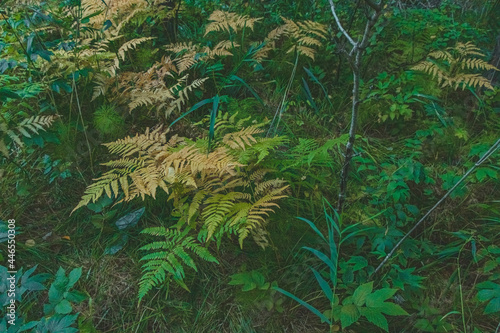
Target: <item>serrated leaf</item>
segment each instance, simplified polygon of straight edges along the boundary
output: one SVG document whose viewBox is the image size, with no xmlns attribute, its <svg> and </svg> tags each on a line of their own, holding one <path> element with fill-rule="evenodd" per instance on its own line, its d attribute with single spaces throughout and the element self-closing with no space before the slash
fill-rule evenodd
<svg viewBox="0 0 500 333">
<path fill-rule="evenodd" d="M 371 294 L 366 297 L 366 303 L 367 307 L 377 307 L 381 304 L 386 300 L 393 296 L 397 291 L 397 289 L 386 288 L 382 288 L 384 289 L 377 290 Z"/>
<path fill-rule="evenodd" d="M 344 329 L 354 323 L 360 318 L 361 314 L 358 309 L 358 307 L 354 304 L 350 304 L 343 306 L 340 311 L 340 318 L 341 324 Z"/>
<path fill-rule="evenodd" d="M 374 308 L 368 308 L 364 307 L 360 309 L 361 314 L 370 322 L 388 332 L 388 324 L 387 320 L 383 314 L 381 312 Z"/>
<path fill-rule="evenodd" d="M 352 297 L 354 305 L 360 306 L 364 305 L 365 302 L 368 295 L 372 293 L 373 287 L 373 281 L 359 286 L 354 292 Z"/>
</svg>

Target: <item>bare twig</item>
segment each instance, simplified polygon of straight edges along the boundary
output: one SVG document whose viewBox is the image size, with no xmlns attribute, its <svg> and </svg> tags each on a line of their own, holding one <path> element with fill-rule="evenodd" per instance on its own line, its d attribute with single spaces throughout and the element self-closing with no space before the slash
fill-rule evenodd
<svg viewBox="0 0 500 333">
<path fill-rule="evenodd" d="M 339 29 L 351 44 L 352 44 L 355 48 L 357 43 L 355 42 L 354 41 L 343 27 L 336 13 L 335 5 L 333 1 L 334 0 L 329 0 L 330 5 L 332 13 Z"/>
<path fill-rule="evenodd" d="M 403 237 L 394 247 L 379 265 L 375 270 L 373 274 L 377 273 L 381 268 L 391 258 L 394 253 L 409 235 L 420 226 L 423 222 L 443 201 L 464 181 L 472 172 L 492 155 L 500 146 L 500 140 L 499 138 L 482 157 L 472 166 L 452 188 L 427 212 L 413 227 L 410 231 L 406 233 Z"/>
</svg>

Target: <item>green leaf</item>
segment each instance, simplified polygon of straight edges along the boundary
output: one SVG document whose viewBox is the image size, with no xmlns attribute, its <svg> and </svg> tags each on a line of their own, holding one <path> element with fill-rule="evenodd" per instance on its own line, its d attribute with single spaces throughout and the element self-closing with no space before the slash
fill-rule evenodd
<svg viewBox="0 0 500 333">
<path fill-rule="evenodd" d="M 317 280 L 325 295 L 329 300 L 331 302 L 332 302 L 333 296 L 333 292 L 330 286 L 326 280 L 320 275 L 320 273 L 313 268 L 311 266 L 311 269 L 313 272 Z"/>
<path fill-rule="evenodd" d="M 329 266 L 332 271 L 333 272 L 337 271 L 336 270 L 334 263 L 323 253 L 315 249 L 308 247 L 303 247 L 303 249 L 305 249 L 313 253 L 314 254 L 327 265 Z"/>
<path fill-rule="evenodd" d="M 220 98 L 217 94 L 213 99 L 213 107 L 211 112 L 210 121 L 209 132 L 209 136 L 208 151 L 210 151 L 211 145 L 211 143 L 214 137 L 215 128 L 215 124 L 217 115 Z"/>
<path fill-rule="evenodd" d="M 62 300 L 62 301 L 58 303 L 55 307 L 55 312 L 59 314 L 68 314 L 72 312 L 72 307 L 70 302 L 66 300 Z"/>
<path fill-rule="evenodd" d="M 498 298 L 494 298 L 489 302 L 484 311 L 484 314 L 488 315 L 500 311 L 500 297 L 496 297 Z"/>
<path fill-rule="evenodd" d="M 387 320 L 383 314 L 381 312 L 374 308 L 368 308 L 364 307 L 359 309 L 359 312 L 360 310 L 362 316 L 366 317 L 367 320 L 377 326 L 388 332 L 388 324 Z"/>
<path fill-rule="evenodd" d="M 77 291 L 70 291 L 72 292 L 68 292 L 65 298 L 69 301 L 77 304 L 85 300 L 87 297 L 83 292 Z"/>
<path fill-rule="evenodd" d="M 230 80 L 236 80 L 243 84 L 252 94 L 262 105 L 265 105 L 264 101 L 260 98 L 254 89 L 249 85 L 241 78 L 235 75 L 230 76 Z"/>
<path fill-rule="evenodd" d="M 208 98 L 210 99 L 206 99 L 199 102 L 192 107 L 186 112 L 179 117 L 170 124 L 169 128 L 171 127 L 177 122 L 192 112 L 207 104 L 212 103 L 214 98 Z"/>
<path fill-rule="evenodd" d="M 310 78 L 317 84 L 322 88 L 323 92 L 324 93 L 326 98 L 330 105 L 332 105 L 332 102 L 331 102 L 327 92 L 325 88 L 311 71 L 305 67 L 303 67 L 303 68 Z"/>
<path fill-rule="evenodd" d="M 69 272 L 68 279 L 67 290 L 73 286 L 79 279 L 81 276 L 82 272 L 82 268 L 81 267 L 73 269 L 70 273 Z"/>
<path fill-rule="evenodd" d="M 493 169 L 485 167 L 480 167 L 482 168 L 478 168 L 476 172 L 476 177 L 480 182 L 487 178 L 498 179 L 498 177 L 497 172 Z"/>
<path fill-rule="evenodd" d="M 354 292 L 352 298 L 355 305 L 360 306 L 364 305 L 365 302 L 368 295 L 372 293 L 373 287 L 373 281 L 359 286 Z"/>
<path fill-rule="evenodd" d="M 394 303 L 386 302 L 384 302 L 376 309 L 380 309 L 381 312 L 386 314 L 389 315 L 408 315 L 408 313 L 398 305 Z"/>
<path fill-rule="evenodd" d="M 314 223 L 306 219 L 301 217 L 297 217 L 297 219 L 299 219 L 305 222 L 312 228 L 314 232 L 320 236 L 325 242 L 327 242 L 326 238 L 324 236 L 321 232 L 316 226 Z"/>
<path fill-rule="evenodd" d="M 49 301 L 51 304 L 55 304 L 61 301 L 63 297 L 63 292 L 57 289 L 55 283 L 53 283 L 50 288 L 48 293 L 49 299 Z"/>
<path fill-rule="evenodd" d="M 299 298 L 292 294 L 278 287 L 273 287 L 273 289 L 285 295 L 286 296 L 291 298 L 315 314 L 323 321 L 331 325 L 331 321 L 317 309 L 312 306 L 308 303 Z"/>
<path fill-rule="evenodd" d="M 119 228 L 117 229 L 121 230 L 125 229 L 131 226 L 135 226 L 143 214 L 145 210 L 145 208 L 143 207 L 128 214 L 122 217 L 115 222 L 115 225 Z"/>
<path fill-rule="evenodd" d="M 343 330 L 344 329 L 354 323 L 360 318 L 361 314 L 358 309 L 358 307 L 354 304 L 349 304 L 342 307 L 340 313 L 340 319 Z"/>
<path fill-rule="evenodd" d="M 386 300 L 393 296 L 397 291 L 397 289 L 385 288 L 384 288 L 374 292 L 366 297 L 366 303 L 367 307 L 378 307 Z"/>
</svg>

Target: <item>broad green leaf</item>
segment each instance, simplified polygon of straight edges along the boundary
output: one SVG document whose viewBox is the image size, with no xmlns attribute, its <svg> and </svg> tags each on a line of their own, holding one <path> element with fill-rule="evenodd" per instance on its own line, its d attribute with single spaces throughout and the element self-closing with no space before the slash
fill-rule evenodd
<svg viewBox="0 0 500 333">
<path fill-rule="evenodd" d="M 379 327 L 388 332 L 388 324 L 387 320 L 383 314 L 377 309 L 373 308 L 368 308 L 364 307 L 359 309 L 360 312 L 362 316 L 366 317 L 367 320 L 372 323 Z"/>
<path fill-rule="evenodd" d="M 82 267 L 78 267 L 80 268 L 76 268 L 71 271 L 68 276 L 68 280 L 67 289 L 71 288 L 79 279 L 81 277 L 82 271 Z"/>
<path fill-rule="evenodd" d="M 494 298 L 489 302 L 484 311 L 484 314 L 491 314 L 500 311 L 500 297 L 496 297 L 498 298 Z"/>
<path fill-rule="evenodd" d="M 397 289 L 383 288 L 384 289 L 377 290 L 371 294 L 367 296 L 366 301 L 366 305 L 369 307 L 377 307 L 381 304 L 386 300 L 393 296 L 397 291 Z"/>
<path fill-rule="evenodd" d="M 344 329 L 354 323 L 359 319 L 361 315 L 359 311 L 357 306 L 354 304 L 350 304 L 342 307 L 340 313 L 340 319 L 343 330 Z"/>
<path fill-rule="evenodd" d="M 355 305 L 360 306 L 364 305 L 365 302 L 368 295 L 372 293 L 373 287 L 373 281 L 368 283 L 360 285 L 354 292 L 352 298 Z"/>
<path fill-rule="evenodd" d="M 77 304 L 85 300 L 87 297 L 83 292 L 77 291 L 71 291 L 66 294 L 66 299 L 71 302 Z"/>
<path fill-rule="evenodd" d="M 399 315 L 408 315 L 408 313 L 398 305 L 394 303 L 387 302 L 383 302 L 377 309 L 380 309 L 381 312 L 388 315 L 394 315 L 392 316 Z"/>
<path fill-rule="evenodd" d="M 115 222 L 116 227 L 117 226 L 119 230 L 122 230 L 132 226 L 135 226 L 143 214 L 144 214 L 145 208 L 143 207 L 128 214 L 122 217 Z"/>
<path fill-rule="evenodd" d="M 56 313 L 61 314 L 68 314 L 72 312 L 72 307 L 70 302 L 64 299 L 56 305 L 54 309 Z"/>
</svg>

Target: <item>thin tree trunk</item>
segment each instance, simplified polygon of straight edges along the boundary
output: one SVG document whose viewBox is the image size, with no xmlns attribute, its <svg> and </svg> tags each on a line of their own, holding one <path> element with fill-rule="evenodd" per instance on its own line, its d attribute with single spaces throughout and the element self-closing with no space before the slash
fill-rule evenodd
<svg viewBox="0 0 500 333">
<path fill-rule="evenodd" d="M 344 162 L 341 171 L 340 184 L 340 188 L 338 200 L 338 205 L 337 205 L 339 213 L 341 213 L 345 202 L 347 191 L 347 182 L 350 169 L 350 165 L 354 154 L 354 147 L 356 132 L 356 127 L 358 115 L 359 107 L 360 103 L 359 102 L 360 95 L 359 91 L 360 81 L 360 74 L 359 68 L 355 67 L 357 65 L 354 65 L 353 70 L 353 98 L 351 116 L 351 120 L 349 132 L 349 138 L 346 146 Z"/>
<path fill-rule="evenodd" d="M 378 4 L 371 0 L 364 0 L 367 5 L 374 11 L 366 24 L 364 32 L 360 41 L 356 42 L 352 38 L 343 27 L 338 17 L 333 0 L 329 0 L 332 13 L 338 27 L 341 32 L 352 46 L 348 56 L 353 74 L 353 87 L 352 104 L 351 119 L 349 133 L 349 138 L 346 146 L 343 165 L 341 170 L 338 202 L 337 209 L 339 213 L 342 213 L 347 194 L 348 184 L 348 179 L 351 161 L 354 155 L 354 146 L 356 134 L 356 128 L 358 117 L 360 102 L 360 86 L 362 58 L 365 50 L 368 45 L 372 30 L 374 26 L 377 22 L 384 8 L 384 0 L 380 0 Z"/>
</svg>

